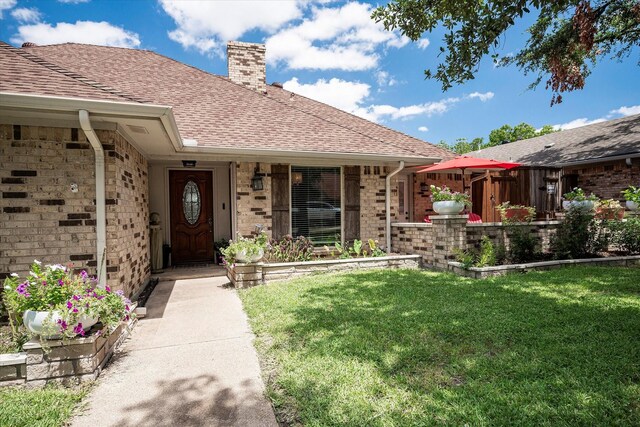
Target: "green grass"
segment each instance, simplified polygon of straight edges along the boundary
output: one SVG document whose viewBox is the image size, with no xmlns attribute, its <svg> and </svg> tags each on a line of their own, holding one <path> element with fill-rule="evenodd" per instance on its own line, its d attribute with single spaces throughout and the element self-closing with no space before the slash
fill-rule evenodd
<svg viewBox="0 0 640 427">
<path fill-rule="evenodd" d="M 23 427 L 56 427 L 64 425 L 70 418 L 75 408 L 86 394 L 86 388 L 75 388 L 47 387 L 43 389 L 8 388 L 0 388 L 0 426 Z"/>
<path fill-rule="evenodd" d="M 241 291 L 240 295 L 257 338 L 255 343 L 261 356 L 267 388 L 279 418 L 284 424 L 369 426 L 492 425 L 560 426 L 567 425 L 640 425 L 640 268 L 572 268 L 475 281 L 447 274 L 404 270 L 369 271 L 338 275 L 322 275 Z"/>
</svg>

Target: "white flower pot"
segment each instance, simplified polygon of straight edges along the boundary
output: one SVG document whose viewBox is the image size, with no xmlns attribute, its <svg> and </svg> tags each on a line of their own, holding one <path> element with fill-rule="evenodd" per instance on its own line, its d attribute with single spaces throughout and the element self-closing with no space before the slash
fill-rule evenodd
<svg viewBox="0 0 640 427">
<path fill-rule="evenodd" d="M 638 203 L 631 201 L 626 201 L 626 206 L 629 210 L 633 211 L 637 211 L 638 210 L 640 206 Z"/>
<path fill-rule="evenodd" d="M 571 201 L 571 207 L 576 208 L 583 210 L 588 211 L 594 210 L 595 206 L 595 202 L 590 200 L 586 200 L 582 201 Z"/>
<path fill-rule="evenodd" d="M 571 201 L 563 200 L 562 202 L 562 206 L 563 210 L 569 210 L 569 209 L 571 206 Z"/>
<path fill-rule="evenodd" d="M 437 213 L 441 215 L 456 215 L 460 213 L 464 208 L 464 203 L 453 201 L 438 201 L 433 203 L 433 210 Z"/>
<path fill-rule="evenodd" d="M 264 251 L 263 249 L 259 249 L 258 253 L 254 255 L 247 255 L 246 251 L 245 250 L 241 250 L 237 252 L 236 256 L 236 260 L 243 263 L 251 263 L 260 261 L 263 257 L 264 255 Z"/>
<path fill-rule="evenodd" d="M 44 338 L 60 338 L 61 334 L 47 334 L 44 330 L 45 328 L 43 324 L 47 318 L 51 315 L 51 322 L 56 323 L 61 317 L 58 311 L 51 312 L 47 311 L 38 311 L 26 310 L 23 315 L 23 324 L 28 330 L 34 334 L 42 336 Z M 79 322 L 73 325 L 68 325 L 68 328 L 72 330 L 76 326 L 81 323 L 84 330 L 86 331 L 95 324 L 96 324 L 99 318 L 92 318 L 82 314 L 79 318 Z"/>
</svg>

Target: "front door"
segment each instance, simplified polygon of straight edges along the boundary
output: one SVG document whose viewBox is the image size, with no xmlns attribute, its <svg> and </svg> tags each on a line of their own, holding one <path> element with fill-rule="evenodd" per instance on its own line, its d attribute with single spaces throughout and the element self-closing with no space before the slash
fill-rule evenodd
<svg viewBox="0 0 640 427">
<path fill-rule="evenodd" d="M 194 262 L 212 262 L 214 257 L 213 242 L 213 194 L 212 171 L 170 171 L 170 200 L 172 261 L 173 265 Z"/>
</svg>

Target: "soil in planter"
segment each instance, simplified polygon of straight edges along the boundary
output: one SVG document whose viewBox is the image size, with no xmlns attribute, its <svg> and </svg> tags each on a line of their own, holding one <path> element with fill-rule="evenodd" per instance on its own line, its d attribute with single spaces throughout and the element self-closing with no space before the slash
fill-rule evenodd
<svg viewBox="0 0 640 427">
<path fill-rule="evenodd" d="M 151 280 L 150 280 L 148 284 L 142 291 L 139 295 L 137 301 L 139 307 L 145 307 L 148 300 L 151 294 L 155 288 L 159 281 L 160 280 L 156 278 Z"/>
</svg>

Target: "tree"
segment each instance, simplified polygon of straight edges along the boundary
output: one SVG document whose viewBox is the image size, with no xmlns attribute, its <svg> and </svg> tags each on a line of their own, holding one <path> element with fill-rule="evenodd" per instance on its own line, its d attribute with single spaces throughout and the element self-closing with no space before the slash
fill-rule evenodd
<svg viewBox="0 0 640 427">
<path fill-rule="evenodd" d="M 458 138 L 453 146 L 448 145 L 443 139 L 437 145 L 453 151 L 458 154 L 462 154 L 502 144 L 535 137 L 558 131 L 550 125 L 543 126 L 540 130 L 536 130 L 532 125 L 523 122 L 515 126 L 504 125 L 499 128 L 492 130 L 489 135 L 489 140 L 486 144 L 482 137 L 475 138 L 469 143 L 466 138 Z"/>
<path fill-rule="evenodd" d="M 440 52 L 445 58 L 437 65 L 435 73 L 430 69 L 425 70 L 426 77 L 438 79 L 444 91 L 456 84 L 460 84 L 474 78 L 482 58 L 489 54 L 498 66 L 514 64 L 527 75 L 531 73 L 537 75 L 530 87 L 535 87 L 547 76 L 546 87 L 552 91 L 551 105 L 562 102 L 562 93 L 584 88 L 587 77 L 598 59 L 610 55 L 617 60 L 629 55 L 633 46 L 640 46 L 640 2 L 636 0 L 476 0 L 396 0 L 377 8 L 372 15 L 373 20 L 382 23 L 387 30 L 397 29 L 415 42 L 426 32 L 430 32 L 439 26 L 444 27 L 445 33 Z M 507 55 L 502 56 L 495 51 L 500 45 L 506 31 L 520 18 L 533 11 L 538 12 L 537 21 L 528 29 L 529 37 L 525 46 L 513 56 Z"/>
</svg>

